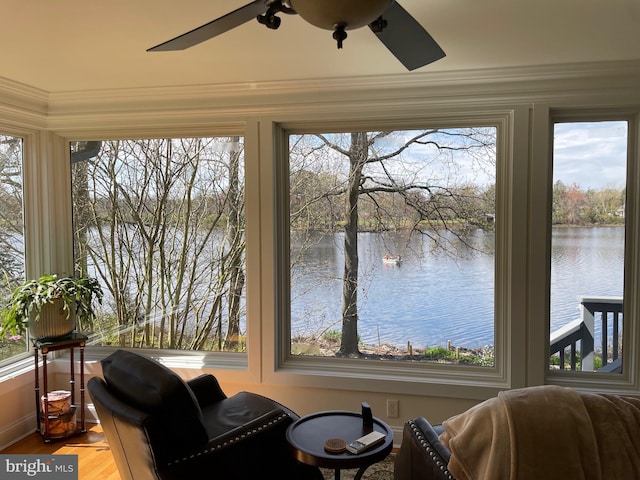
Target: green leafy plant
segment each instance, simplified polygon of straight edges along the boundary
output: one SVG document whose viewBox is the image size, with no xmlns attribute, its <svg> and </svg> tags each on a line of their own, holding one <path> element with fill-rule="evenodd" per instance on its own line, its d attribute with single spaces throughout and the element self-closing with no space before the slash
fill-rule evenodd
<svg viewBox="0 0 640 480">
<path fill-rule="evenodd" d="M 96 315 L 93 306 L 94 299 L 101 304 L 103 296 L 102 287 L 96 279 L 85 277 L 78 278 L 70 277 L 60 277 L 54 275 L 44 275 L 36 280 L 28 280 L 14 290 L 9 300 L 0 313 L 0 337 L 11 335 L 23 335 L 28 330 L 29 320 L 38 321 L 42 307 L 46 304 L 50 304 L 59 299 L 63 301 L 63 308 L 67 313 L 67 319 L 74 308 L 77 322 L 84 324 L 90 323 Z"/>
<path fill-rule="evenodd" d="M 444 346 L 435 346 L 426 348 L 423 355 L 425 359 L 430 360 L 447 360 L 455 358 L 455 352 L 450 350 Z"/>
</svg>

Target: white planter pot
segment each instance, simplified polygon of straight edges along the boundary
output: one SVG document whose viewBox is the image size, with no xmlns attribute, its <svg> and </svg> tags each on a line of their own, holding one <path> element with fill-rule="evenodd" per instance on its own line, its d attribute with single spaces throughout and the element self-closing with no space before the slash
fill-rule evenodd
<svg viewBox="0 0 640 480">
<path fill-rule="evenodd" d="M 39 320 L 33 321 L 33 312 L 29 324 L 29 329 L 30 337 L 37 340 L 61 338 L 71 333 L 75 328 L 75 317 L 73 306 L 71 315 L 67 318 L 67 311 L 63 309 L 63 301 L 60 299 L 51 303 L 43 305 L 40 314 Z"/>
</svg>

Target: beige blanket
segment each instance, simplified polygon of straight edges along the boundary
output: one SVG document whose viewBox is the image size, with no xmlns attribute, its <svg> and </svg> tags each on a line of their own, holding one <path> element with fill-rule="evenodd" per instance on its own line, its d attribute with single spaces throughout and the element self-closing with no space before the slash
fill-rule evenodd
<svg viewBox="0 0 640 480">
<path fill-rule="evenodd" d="M 543 386 L 509 390 L 443 422 L 444 432 L 439 439 L 451 450 L 449 469 L 457 480 L 605 480 L 640 479 L 640 398 L 600 394 L 581 393 L 569 388 L 554 386 Z"/>
</svg>

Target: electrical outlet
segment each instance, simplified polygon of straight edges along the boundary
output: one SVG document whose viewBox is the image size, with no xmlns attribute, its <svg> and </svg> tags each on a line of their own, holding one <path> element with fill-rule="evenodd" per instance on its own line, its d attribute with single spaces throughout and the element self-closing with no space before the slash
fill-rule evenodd
<svg viewBox="0 0 640 480">
<path fill-rule="evenodd" d="M 388 399 L 387 402 L 387 417 L 390 418 L 398 418 L 399 416 L 399 401 L 397 400 Z"/>
</svg>

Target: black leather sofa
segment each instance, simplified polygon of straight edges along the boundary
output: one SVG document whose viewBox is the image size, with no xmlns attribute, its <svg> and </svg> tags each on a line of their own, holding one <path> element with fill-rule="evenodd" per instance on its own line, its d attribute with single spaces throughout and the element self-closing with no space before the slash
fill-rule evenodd
<svg viewBox="0 0 640 480">
<path fill-rule="evenodd" d="M 640 398 L 636 396 L 581 391 L 572 388 L 553 385 L 541 385 L 501 391 L 497 395 L 443 421 L 442 425 L 434 426 L 421 417 L 408 421 L 404 427 L 402 443 L 395 460 L 394 480 L 452 480 L 466 478 L 493 480 L 516 478 L 520 480 L 615 479 L 640 479 Z"/>
<path fill-rule="evenodd" d="M 394 480 L 456 480 L 448 470 L 447 466 L 450 456 L 450 451 L 437 439 L 443 430 L 441 425 L 432 426 L 423 416 L 405 422 L 401 447 L 396 456 L 394 467 Z"/>
<path fill-rule="evenodd" d="M 201 478 L 232 480 L 243 480 L 255 478 L 273 478 L 297 480 L 323 480 L 320 469 L 299 463 L 290 454 L 285 434 L 288 426 L 299 417 L 292 411 L 274 400 L 249 392 L 241 392 L 227 398 L 214 376 L 206 374 L 185 382 L 173 371 L 149 357 L 126 350 L 118 350 L 102 361 L 103 378 L 94 377 L 89 380 L 87 387 L 122 480 L 188 480 Z"/>
</svg>

